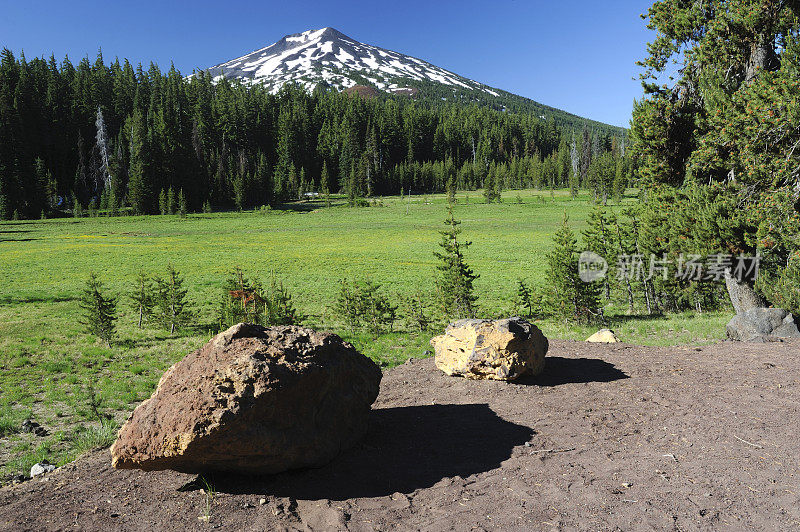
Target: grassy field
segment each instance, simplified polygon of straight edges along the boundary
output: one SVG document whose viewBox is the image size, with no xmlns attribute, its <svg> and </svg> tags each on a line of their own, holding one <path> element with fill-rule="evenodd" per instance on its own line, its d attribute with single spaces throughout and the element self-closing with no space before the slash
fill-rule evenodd
<svg viewBox="0 0 800 532">
<path fill-rule="evenodd" d="M 0 223 L 0 480 L 24 471 L 41 458 L 61 464 L 83 451 L 110 441 L 118 424 L 137 403 L 150 395 L 163 370 L 190 351 L 199 347 L 215 333 L 214 314 L 223 281 L 234 266 L 240 266 L 250 275 L 267 281 L 272 272 L 281 277 L 310 326 L 335 330 L 386 368 L 413 356 L 425 356 L 430 336 L 401 330 L 376 338 L 339 329 L 328 312 L 343 277 L 368 278 L 383 285 L 389 294 L 402 294 L 433 286 L 434 256 L 446 212 L 444 196 L 416 196 L 410 199 L 386 198 L 378 206 L 363 208 L 301 204 L 286 210 L 170 216 L 62 219 Z M 459 193 L 456 217 L 463 221 L 463 238 L 473 242 L 466 259 L 481 277 L 475 283 L 480 305 L 490 315 L 509 313 L 517 279 L 542 284 L 552 236 L 566 211 L 575 230 L 581 230 L 591 206 L 588 196 L 573 200 L 564 192 L 505 192 L 503 204 L 485 205 L 479 192 Z M 154 328 L 137 329 L 136 317 L 126 296 L 139 270 L 161 274 L 170 262 L 183 274 L 199 316 L 197 328 L 172 336 Z M 722 338 L 728 314 L 679 315 L 643 319 L 612 315 L 609 322 L 624 341 L 649 345 L 705 343 Z M 117 342 L 110 348 L 81 332 L 78 297 L 89 271 L 95 271 L 111 293 L 120 295 Z M 538 324 L 548 337 L 583 339 L 595 329 L 545 321 Z M 51 432 L 44 438 L 18 432 L 20 423 L 29 416 Z"/>
</svg>

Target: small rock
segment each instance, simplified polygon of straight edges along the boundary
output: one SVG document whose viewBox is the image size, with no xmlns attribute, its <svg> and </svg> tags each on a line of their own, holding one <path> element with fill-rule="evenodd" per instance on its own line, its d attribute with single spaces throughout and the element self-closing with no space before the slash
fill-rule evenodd
<svg viewBox="0 0 800 532">
<path fill-rule="evenodd" d="M 262 498 L 259 500 L 259 504 L 261 505 L 265 505 L 267 502 L 266 498 Z"/>
<path fill-rule="evenodd" d="M 21 427 L 21 433 L 32 433 L 36 436 L 43 437 L 48 435 L 48 431 L 43 427 L 36 422 L 31 419 L 27 419 L 22 422 Z"/>
<path fill-rule="evenodd" d="M 622 487 L 627 488 L 631 488 L 633 484 L 628 482 L 624 482 L 623 484 L 622 482 Z"/>
<path fill-rule="evenodd" d="M 607 329 L 601 329 L 586 339 L 586 342 L 595 343 L 619 343 L 620 341 L 613 330 Z"/>
<path fill-rule="evenodd" d="M 56 466 L 53 465 L 46 461 L 42 461 L 33 465 L 30 471 L 30 477 L 33 478 L 40 475 L 49 473 L 55 470 Z"/>
<path fill-rule="evenodd" d="M 252 504 L 248 502 L 245 502 L 242 506 L 243 509 L 255 508 L 255 505 Z"/>
</svg>

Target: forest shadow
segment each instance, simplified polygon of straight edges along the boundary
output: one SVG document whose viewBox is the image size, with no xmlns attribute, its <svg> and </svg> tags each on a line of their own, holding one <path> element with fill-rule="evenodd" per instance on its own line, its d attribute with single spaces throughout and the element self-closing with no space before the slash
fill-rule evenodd
<svg viewBox="0 0 800 532">
<path fill-rule="evenodd" d="M 511 455 L 512 450 L 528 441 L 535 432 L 531 428 L 499 418 L 486 404 L 445 404 L 376 409 L 371 412 L 369 431 L 362 443 L 343 453 L 329 464 L 319 469 L 305 470 L 261 477 L 246 477 L 228 474 L 213 474 L 213 483 L 218 492 L 234 494 L 265 494 L 309 500 L 329 499 L 340 500 L 351 498 L 387 496 L 397 492 L 405 493 L 432 486 L 443 479 L 456 476 L 465 477 L 499 468 Z"/>
<path fill-rule="evenodd" d="M 555 356 L 547 356 L 545 360 L 545 369 L 540 375 L 533 377 L 529 376 L 521 377 L 514 384 L 552 387 L 567 384 L 599 382 L 610 382 L 630 378 L 627 374 L 617 368 L 612 364 L 600 359 L 578 358 L 567 358 Z"/>
<path fill-rule="evenodd" d="M 618 315 L 607 318 L 607 327 L 612 329 L 617 325 L 621 325 L 630 322 L 668 320 L 669 316 L 662 314 L 636 314 L 634 315 Z"/>
<path fill-rule="evenodd" d="M 309 202 L 300 202 L 282 203 L 274 205 L 274 210 L 278 210 L 289 211 L 297 213 L 307 213 L 318 209 L 324 207 L 324 202 L 311 201 Z"/>
<path fill-rule="evenodd" d="M 0 298 L 0 305 L 32 304 L 35 303 L 58 303 L 78 300 L 79 296 L 56 295 L 58 296 L 40 296 L 24 297 L 2 296 Z"/>
</svg>

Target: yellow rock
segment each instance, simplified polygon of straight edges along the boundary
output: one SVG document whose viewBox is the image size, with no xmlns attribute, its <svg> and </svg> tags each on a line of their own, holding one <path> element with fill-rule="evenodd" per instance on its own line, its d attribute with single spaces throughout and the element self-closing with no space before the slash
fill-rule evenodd
<svg viewBox="0 0 800 532">
<path fill-rule="evenodd" d="M 447 375 L 464 377 L 470 379 L 485 379 L 511 381 L 523 375 L 537 375 L 544 369 L 545 358 L 548 348 L 548 340 L 537 327 L 520 318 L 515 317 L 501 320 L 460 320 L 449 325 L 443 334 L 432 339 L 431 343 L 435 351 L 435 365 Z"/>
<path fill-rule="evenodd" d="M 616 343 L 620 342 L 619 338 L 616 335 L 613 330 L 607 329 L 601 329 L 586 339 L 586 342 L 597 343 Z"/>
</svg>

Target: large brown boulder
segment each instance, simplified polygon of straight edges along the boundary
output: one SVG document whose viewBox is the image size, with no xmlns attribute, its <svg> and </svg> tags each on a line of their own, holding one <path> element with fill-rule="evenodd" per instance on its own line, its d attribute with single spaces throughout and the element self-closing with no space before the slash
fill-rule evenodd
<svg viewBox="0 0 800 532">
<path fill-rule="evenodd" d="M 548 340 L 537 327 L 518 317 L 497 320 L 489 320 L 467 319 L 454 322 L 447 327 L 444 334 L 431 339 L 431 343 L 435 351 L 435 365 L 448 375 L 464 377 L 470 379 L 486 379 L 512 381 L 524 375 L 538 375 L 544 368 L 546 355 L 548 348 Z"/>
<path fill-rule="evenodd" d="M 295 326 L 269 327 L 239 324 L 218 335 L 202 348 L 190 354 L 166 371 L 152 396 L 137 407 L 121 430 L 111 450 L 113 467 L 124 469 L 162 470 L 171 469 L 183 472 L 228 471 L 252 474 L 268 474 L 298 468 L 322 466 L 364 436 L 371 405 L 377 397 L 382 374 L 377 365 L 334 334 L 322 333 Z"/>
</svg>

